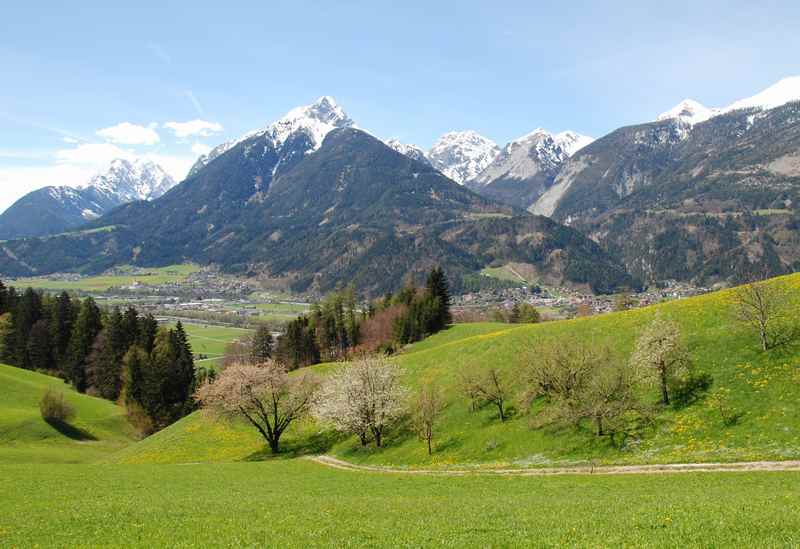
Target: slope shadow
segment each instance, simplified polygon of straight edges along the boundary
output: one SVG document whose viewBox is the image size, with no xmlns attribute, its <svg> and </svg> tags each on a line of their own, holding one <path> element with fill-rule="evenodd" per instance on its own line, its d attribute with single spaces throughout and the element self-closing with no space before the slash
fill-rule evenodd
<svg viewBox="0 0 800 549">
<path fill-rule="evenodd" d="M 45 420 L 50 426 L 63 435 L 73 440 L 80 441 L 94 441 L 99 440 L 94 435 L 87 431 L 78 427 L 69 424 L 65 422 L 49 419 L 51 420 Z"/>
</svg>

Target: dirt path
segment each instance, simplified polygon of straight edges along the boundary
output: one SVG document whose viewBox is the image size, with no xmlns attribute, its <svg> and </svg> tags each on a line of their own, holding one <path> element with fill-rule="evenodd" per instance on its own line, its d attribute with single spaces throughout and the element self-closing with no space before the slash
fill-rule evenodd
<svg viewBox="0 0 800 549">
<path fill-rule="evenodd" d="M 533 469 L 463 469 L 459 470 L 405 469 L 381 466 L 371 466 L 357 465 L 326 455 L 320 455 L 307 458 L 319 464 L 342 470 L 396 474 L 455 476 L 480 475 L 519 476 L 585 475 L 592 474 L 612 475 L 629 474 L 654 474 L 700 472 L 744 472 L 767 471 L 800 471 L 800 461 L 765 461 L 730 463 L 698 463 L 643 465 L 565 467 Z"/>
</svg>

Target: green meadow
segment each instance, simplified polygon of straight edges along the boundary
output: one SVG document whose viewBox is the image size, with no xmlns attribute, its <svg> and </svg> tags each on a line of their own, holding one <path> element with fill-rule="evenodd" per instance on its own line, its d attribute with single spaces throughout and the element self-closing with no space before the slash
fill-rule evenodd
<svg viewBox="0 0 800 549">
<path fill-rule="evenodd" d="M 133 268 L 121 268 L 121 274 L 113 275 L 102 275 L 82 277 L 77 280 L 58 280 L 45 277 L 19 278 L 13 281 L 13 285 L 20 288 L 33 287 L 31 288 L 53 291 L 64 290 L 68 291 L 103 292 L 113 287 L 129 286 L 137 282 L 146 285 L 153 285 L 183 282 L 191 274 L 199 270 L 198 266 L 190 264 L 182 264 L 156 268 L 146 268 L 147 274 L 133 274 Z M 131 274 L 124 273 L 127 269 Z"/>
<path fill-rule="evenodd" d="M 332 470 L 303 460 L 280 460 L 268 462 L 203 465 L 70 466 L 56 465 L 0 465 L 0 545 L 8 547 L 56 546 L 61 547 L 253 546 L 268 547 L 494 547 L 617 546 L 640 547 L 791 547 L 800 544 L 800 473 L 759 473 L 544 477 L 414 477 Z"/>
<path fill-rule="evenodd" d="M 431 458 L 406 422 L 388 432 L 385 449 L 363 449 L 357 441 L 308 420 L 293 425 L 284 437 L 281 457 L 271 457 L 257 433 L 245 423 L 216 420 L 200 411 L 139 442 L 127 427 L 122 409 L 109 402 L 74 393 L 58 379 L 6 366 L 0 368 L 0 546 L 132 546 L 418 547 L 607 546 L 648 547 L 794 547 L 800 545 L 800 472 L 764 472 L 530 476 L 484 474 L 493 468 L 537 468 L 586 464 L 639 464 L 800 459 L 800 351 L 792 344 L 761 353 L 756 334 L 733 319 L 730 291 L 620 313 L 524 326 L 492 323 L 457 325 L 406 349 L 393 359 L 404 369 L 404 381 L 412 390 L 435 381 L 447 403 L 437 426 Z M 703 396 L 689 406 L 665 408 L 640 438 L 620 447 L 594 435 L 589 428 L 533 428 L 531 413 L 511 399 L 511 418 L 503 423 L 489 406 L 472 413 L 459 386 L 460 369 L 497 365 L 512 395 L 522 390 L 518 374 L 521 364 L 545 344 L 577 338 L 609 347 L 626 361 L 641 330 L 657 313 L 679 321 L 696 369 L 713 377 L 712 388 L 728 388 L 739 421 L 726 425 Z M 48 386 L 60 388 L 78 411 L 73 430 L 58 430 L 40 419 L 37 402 Z M 195 353 L 221 351 L 234 334 L 230 329 L 187 325 Z M 323 452 L 356 464 L 388 466 L 395 472 L 344 471 L 304 459 Z M 414 468 L 475 470 L 466 475 L 408 474 Z M 800 274 L 777 280 L 800 292 Z M 323 376 L 341 365 L 327 364 L 311 368 Z M 643 396 L 655 405 L 657 388 L 648 388 Z"/>
<path fill-rule="evenodd" d="M 232 327 L 216 326 L 184 322 L 183 325 L 188 337 L 198 365 L 220 364 L 221 360 L 224 355 L 226 346 L 234 340 L 247 338 L 251 333 L 250 330 Z M 201 359 L 196 359 L 201 354 L 207 358 Z"/>
</svg>

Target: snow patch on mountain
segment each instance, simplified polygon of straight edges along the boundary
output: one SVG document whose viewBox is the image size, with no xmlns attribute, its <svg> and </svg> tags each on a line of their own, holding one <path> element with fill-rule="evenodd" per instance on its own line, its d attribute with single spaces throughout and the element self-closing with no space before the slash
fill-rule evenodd
<svg viewBox="0 0 800 549">
<path fill-rule="evenodd" d="M 800 101 L 800 76 L 796 76 L 783 79 L 759 93 L 753 96 L 739 100 L 720 110 L 720 113 L 726 113 L 736 110 L 756 108 L 767 110 L 779 107 L 791 102 Z"/>
<path fill-rule="evenodd" d="M 435 143 L 428 153 L 428 157 L 432 165 L 446 176 L 460 184 L 473 179 L 490 165 L 500 152 L 499 148 L 496 143 L 472 130 L 447 132 Z"/>
<path fill-rule="evenodd" d="M 568 130 L 554 135 L 554 140 L 564 151 L 570 157 L 583 148 L 591 143 L 596 139 L 573 131 Z"/>
<path fill-rule="evenodd" d="M 719 113 L 719 109 L 709 108 L 694 100 L 690 99 L 685 99 L 671 109 L 663 113 L 656 118 L 656 121 L 674 120 L 678 120 L 691 126 L 705 121 Z"/>
<path fill-rule="evenodd" d="M 533 131 L 508 143 L 501 151 L 490 165 L 472 180 L 479 186 L 485 186 L 501 179 L 524 180 L 529 179 L 541 173 L 547 173 L 553 176 L 566 160 L 576 152 L 593 141 L 591 137 L 585 136 L 568 130 L 555 135 L 542 128 L 538 128 Z"/>
<path fill-rule="evenodd" d="M 385 144 L 394 150 L 412 159 L 425 164 L 430 165 L 430 162 L 425 151 L 421 148 L 413 144 L 405 144 L 396 139 L 390 139 L 384 142 Z"/>
<path fill-rule="evenodd" d="M 110 167 L 106 172 L 95 175 L 87 184 L 85 188 L 91 188 L 110 199 L 121 204 L 142 200 L 153 200 L 160 197 L 176 184 L 175 180 L 159 165 L 151 161 L 136 159 L 132 161 L 124 159 L 117 159 L 112 161 Z"/>
</svg>

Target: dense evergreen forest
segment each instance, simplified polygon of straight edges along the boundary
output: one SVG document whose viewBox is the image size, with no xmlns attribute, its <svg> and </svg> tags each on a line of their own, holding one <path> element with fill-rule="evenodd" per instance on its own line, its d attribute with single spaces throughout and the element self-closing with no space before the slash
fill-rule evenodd
<svg viewBox="0 0 800 549">
<path fill-rule="evenodd" d="M 121 403 L 126 407 L 131 422 L 144 434 L 149 434 L 172 423 L 194 409 L 193 394 L 197 382 L 192 351 L 185 332 L 180 322 L 172 329 L 160 325 L 152 315 L 140 315 L 134 307 L 102 309 L 91 296 L 82 300 L 71 297 L 67 292 L 52 296 L 29 288 L 21 292 L 0 282 L 0 360 L 11 365 L 60 377 L 78 391 Z"/>
</svg>

